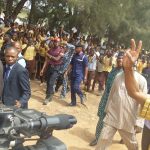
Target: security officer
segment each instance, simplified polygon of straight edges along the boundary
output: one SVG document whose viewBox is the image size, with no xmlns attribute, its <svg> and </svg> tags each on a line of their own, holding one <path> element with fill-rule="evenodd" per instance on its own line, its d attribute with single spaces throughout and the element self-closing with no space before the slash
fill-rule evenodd
<svg viewBox="0 0 150 150">
<path fill-rule="evenodd" d="M 71 70 L 71 103 L 68 105 L 72 106 L 76 106 L 76 95 L 77 93 L 80 98 L 81 102 L 82 105 L 84 102 L 84 96 L 80 88 L 80 85 L 83 80 L 85 84 L 87 80 L 88 68 L 88 60 L 87 56 L 83 53 L 83 45 L 79 44 L 77 44 L 75 49 L 75 53 L 72 59 L 67 72 Z"/>
</svg>

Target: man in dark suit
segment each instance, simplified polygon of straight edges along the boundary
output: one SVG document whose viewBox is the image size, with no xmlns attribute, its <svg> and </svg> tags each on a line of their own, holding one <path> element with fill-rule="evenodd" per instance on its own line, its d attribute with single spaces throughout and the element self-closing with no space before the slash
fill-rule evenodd
<svg viewBox="0 0 150 150">
<path fill-rule="evenodd" d="M 3 65 L 1 59 L 0 62 L 0 101 L 2 97 L 3 85 Z"/>
<path fill-rule="evenodd" d="M 4 69 L 4 85 L 2 97 L 2 102 L 7 106 L 15 106 L 18 108 L 27 108 L 28 106 L 28 101 L 30 97 L 31 93 L 29 79 L 28 71 L 20 65 L 17 61 L 18 55 L 18 51 L 14 47 L 10 47 L 5 50 L 5 57 L 6 65 Z"/>
</svg>

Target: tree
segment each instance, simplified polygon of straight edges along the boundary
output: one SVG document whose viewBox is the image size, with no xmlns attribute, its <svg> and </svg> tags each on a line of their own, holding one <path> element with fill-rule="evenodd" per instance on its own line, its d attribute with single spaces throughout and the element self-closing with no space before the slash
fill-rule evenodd
<svg viewBox="0 0 150 150">
<path fill-rule="evenodd" d="M 143 38 L 144 44 L 148 46 L 149 42 L 150 28 L 150 22 L 149 15 L 150 11 L 149 9 L 150 5 L 150 1 L 146 0 L 139 1 L 137 0 L 84 0 L 86 1 L 80 0 L 30 0 L 31 4 L 31 8 L 29 18 L 29 23 L 36 24 L 40 21 L 41 22 L 48 20 L 49 29 L 58 28 L 61 24 L 65 25 L 66 30 L 71 30 L 71 28 L 75 26 L 78 30 L 80 32 L 96 34 L 100 37 L 107 35 L 110 41 L 113 40 L 121 43 L 123 42 L 127 43 L 131 37 L 138 38 L 136 39 Z M 5 10 L 6 17 L 11 16 L 14 21 L 18 14 L 22 9 L 24 5 L 27 0 L 0 0 L 0 6 L 4 4 L 3 10 Z M 2 7 L 0 7 L 0 10 L 2 10 Z"/>
<path fill-rule="evenodd" d="M 2 2 L 5 3 L 5 8 L 4 12 L 5 14 L 5 18 L 7 18 L 11 17 L 12 20 L 15 20 L 16 19 L 18 14 L 19 14 L 22 9 L 24 5 L 27 0 L 19 0 L 21 1 L 15 0 L 7 0 Z"/>
<path fill-rule="evenodd" d="M 24 5 L 27 0 L 21 0 L 21 2 L 20 0 L 14 9 L 11 16 L 12 16 L 12 17 L 14 21 L 17 17 L 17 16 L 21 11 Z"/>
<path fill-rule="evenodd" d="M 116 39 L 116 40 L 120 41 L 121 44 L 123 42 L 126 43 L 128 46 L 129 42 L 128 44 L 129 39 L 134 38 L 138 39 L 137 40 L 141 39 L 143 40 L 143 44 L 145 48 L 149 48 L 149 44 L 150 28 L 150 22 L 149 17 L 150 9 L 149 11 L 150 3 L 150 2 L 146 0 L 141 1 L 133 0 L 135 1 L 130 1 L 128 2 L 128 6 L 126 10 L 126 13 L 123 18 L 119 25 L 115 30 L 113 29 L 112 29 L 115 35 Z"/>
<path fill-rule="evenodd" d="M 2 0 L 0 0 L 0 14 L 3 10 L 4 6 L 4 1 Z"/>
</svg>

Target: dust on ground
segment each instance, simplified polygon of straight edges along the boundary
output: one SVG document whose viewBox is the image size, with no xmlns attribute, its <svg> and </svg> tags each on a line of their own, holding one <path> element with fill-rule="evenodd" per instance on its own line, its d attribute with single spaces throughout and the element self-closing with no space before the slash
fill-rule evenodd
<svg viewBox="0 0 150 150">
<path fill-rule="evenodd" d="M 73 115 L 77 118 L 77 124 L 73 126 L 73 128 L 65 130 L 54 131 L 53 135 L 58 138 L 62 141 L 67 145 L 68 150 L 95 150 L 95 147 L 93 147 L 89 146 L 89 144 L 94 138 L 95 130 L 98 119 L 97 115 L 97 111 L 100 99 L 100 96 L 97 96 L 94 92 L 94 94 L 90 93 L 86 93 L 87 97 L 87 101 L 86 102 L 87 108 L 80 104 L 79 98 L 78 100 L 77 107 L 71 107 L 67 106 L 70 102 L 70 93 L 67 94 L 67 96 L 65 100 L 61 100 L 59 96 L 61 92 L 59 92 L 55 94 L 52 102 L 51 102 L 47 105 L 42 105 L 43 101 L 45 97 L 45 86 L 38 86 L 40 85 L 39 81 L 31 81 L 32 96 L 29 102 L 29 108 L 32 108 L 38 110 L 42 112 L 46 112 L 46 114 L 51 115 L 59 114 L 63 113 Z M 128 149 L 124 146 L 126 145 L 119 144 L 120 139 L 121 139 L 119 134 L 117 132 L 114 138 L 113 142 L 110 148 L 110 150 L 126 150 Z M 141 133 L 137 135 L 137 138 L 139 143 L 139 147 L 140 147 L 141 141 Z"/>
</svg>

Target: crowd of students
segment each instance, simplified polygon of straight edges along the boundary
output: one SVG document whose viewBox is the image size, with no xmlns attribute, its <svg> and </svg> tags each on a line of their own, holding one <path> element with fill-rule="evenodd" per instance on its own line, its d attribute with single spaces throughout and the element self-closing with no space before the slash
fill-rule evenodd
<svg viewBox="0 0 150 150">
<path fill-rule="evenodd" d="M 66 48 L 67 43 L 70 43 L 74 45 L 80 42 L 83 46 L 83 50 L 86 55 L 87 55 L 88 59 L 88 77 L 86 89 L 88 91 L 93 90 L 94 92 L 95 87 L 95 83 L 98 82 L 99 86 L 99 91 L 103 91 L 105 88 L 105 84 L 107 77 L 108 74 L 116 64 L 116 60 L 118 52 L 125 49 L 123 48 L 125 47 L 118 46 L 117 48 L 107 47 L 105 43 L 102 45 L 91 36 L 87 36 L 86 40 L 84 36 L 80 37 L 74 36 L 74 34 L 70 34 L 64 31 L 63 26 L 60 27 L 58 31 L 54 31 L 50 32 L 45 29 L 41 27 L 41 28 L 33 26 L 18 25 L 18 23 L 12 23 L 10 27 L 5 27 L 0 29 L 0 40 L 1 58 L 3 62 L 4 60 L 3 55 L 5 48 L 9 47 L 10 46 L 12 42 L 19 42 L 23 57 L 25 60 L 27 64 L 26 68 L 28 69 L 30 75 L 30 79 L 34 79 L 36 78 L 41 80 L 41 83 L 43 83 L 43 79 L 40 75 L 40 70 L 41 72 L 46 56 L 46 52 L 54 46 L 54 42 L 56 37 L 60 37 L 59 45 L 63 51 L 65 46 Z M 147 67 L 149 62 L 149 55 L 150 55 L 147 51 L 143 50 L 137 62 L 137 71 L 142 74 L 143 69 Z M 91 81 L 93 78 L 95 82 L 91 83 Z"/>
<path fill-rule="evenodd" d="M 17 49 L 18 53 L 18 57 L 13 61 L 13 66 L 16 62 L 28 70 L 29 76 L 29 80 L 33 80 L 37 79 L 41 81 L 40 85 L 42 86 L 45 81 L 47 84 L 46 96 L 43 101 L 43 105 L 47 105 L 53 98 L 54 93 L 58 91 L 59 88 L 62 84 L 62 88 L 60 96 L 64 100 L 70 88 L 71 94 L 71 102 L 69 106 L 77 106 L 76 93 L 80 98 L 81 104 L 85 105 L 85 96 L 80 87 L 84 80 L 84 87 L 87 92 L 92 92 L 95 90 L 95 86 L 98 82 L 98 95 L 102 95 L 102 96 L 98 110 L 99 122 L 98 122 L 95 135 L 97 139 L 89 145 L 95 145 L 98 141 L 97 150 L 105 149 L 110 145 L 113 135 L 109 138 L 105 133 L 106 130 L 113 134 L 118 130 L 124 142 L 129 149 L 138 149 L 137 143 L 136 143 L 134 131 L 135 129 L 136 115 L 138 107 L 136 103 L 131 103 L 132 99 L 128 95 L 124 83 L 124 75 L 120 73 L 123 72 L 122 62 L 124 54 L 126 50 L 124 46 L 112 47 L 104 42 L 103 44 L 95 37 L 90 35 L 86 38 L 75 33 L 69 33 L 64 30 L 64 26 L 62 26 L 56 31 L 49 31 L 42 27 L 32 26 L 18 25 L 18 23 L 13 23 L 8 27 L 0 28 L 0 57 L 4 67 L 9 65 L 8 59 L 6 59 L 6 53 L 15 53 Z M 146 79 L 138 75 L 140 90 L 150 93 L 150 52 L 142 49 L 139 57 L 134 66 L 138 73 L 143 75 Z M 28 84 L 28 80 L 25 81 L 28 88 L 28 100 L 30 96 L 30 88 Z M 123 124 L 128 124 L 128 119 L 130 119 L 131 124 L 125 127 Z M 120 95 L 116 95 L 117 91 L 123 93 Z M 126 115 L 122 112 L 128 110 Z M 118 109 L 115 107 L 122 107 L 123 109 Z M 113 106 L 114 100 L 117 104 Z M 116 92 L 112 93 L 112 88 Z M 147 150 L 146 148 L 142 148 L 142 150 Z M 113 121 L 116 116 L 117 116 L 117 119 Z M 24 102 L 20 102 L 22 106 Z M 121 123 L 118 127 L 117 123 Z M 4 81 L 4 88 L 6 83 Z M 2 95 L 2 102 L 3 100 L 3 93 Z M 114 118 L 110 117 L 116 115 Z M 20 80 L 16 82 L 20 83 Z M 27 90 L 24 87 L 23 90 Z M 118 101 L 115 101 L 117 97 Z M 122 114 L 120 117 L 118 114 Z"/>
</svg>

